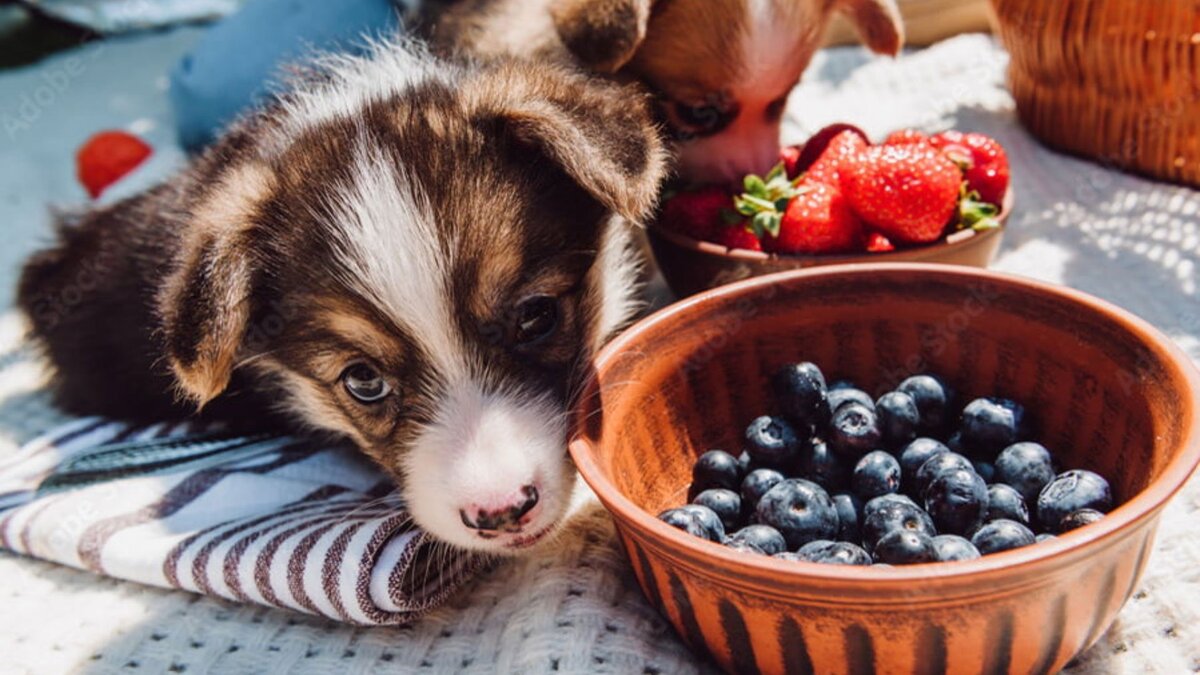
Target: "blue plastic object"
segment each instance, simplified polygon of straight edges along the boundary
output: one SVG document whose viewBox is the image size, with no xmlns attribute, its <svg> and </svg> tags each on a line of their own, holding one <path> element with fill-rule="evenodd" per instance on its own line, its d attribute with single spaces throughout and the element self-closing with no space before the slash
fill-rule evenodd
<svg viewBox="0 0 1200 675">
<path fill-rule="evenodd" d="M 170 99 L 176 120 L 179 142 L 191 153 L 212 142 L 223 128 L 243 112 L 269 95 L 285 64 L 301 59 L 314 50 L 361 52 L 365 36 L 388 35 L 399 29 L 401 9 L 391 0 L 252 0 L 239 12 L 214 25 L 199 42 L 173 69 L 170 76 Z"/>
</svg>

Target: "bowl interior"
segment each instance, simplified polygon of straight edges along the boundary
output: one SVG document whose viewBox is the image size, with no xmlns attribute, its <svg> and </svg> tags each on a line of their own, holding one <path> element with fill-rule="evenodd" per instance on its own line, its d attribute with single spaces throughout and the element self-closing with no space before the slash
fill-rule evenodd
<svg viewBox="0 0 1200 675">
<path fill-rule="evenodd" d="M 694 457 L 715 447 L 739 454 L 742 428 L 757 415 L 777 411 L 767 392 L 766 378 L 783 363 L 800 360 L 817 362 L 830 380 L 848 377 L 877 396 L 915 372 L 942 374 L 958 391 L 960 404 L 979 396 L 998 394 L 1026 404 L 1036 424 L 1036 436 L 1069 468 L 1087 468 L 1109 478 L 1119 503 L 1144 490 L 1180 454 L 1196 423 L 1191 378 L 1172 361 L 1172 353 L 1145 325 L 1104 304 L 1069 291 L 974 270 L 924 265 L 867 265 L 762 278 L 692 298 L 624 335 L 602 358 L 582 434 L 594 450 L 590 459 L 621 494 L 651 515 L 685 502 Z"/>
</svg>

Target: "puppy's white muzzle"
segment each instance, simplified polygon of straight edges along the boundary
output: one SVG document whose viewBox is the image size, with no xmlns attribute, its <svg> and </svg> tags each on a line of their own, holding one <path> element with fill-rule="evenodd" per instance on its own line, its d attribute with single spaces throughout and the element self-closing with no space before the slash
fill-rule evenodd
<svg viewBox="0 0 1200 675">
<path fill-rule="evenodd" d="M 547 397 L 528 396 L 518 392 L 488 393 L 471 381 L 452 386 L 434 421 L 417 438 L 404 462 L 405 490 L 415 522 L 440 539 L 463 548 L 499 553 L 513 552 L 534 545 L 557 527 L 570 501 L 573 473 L 566 456 L 566 416 L 562 408 Z"/>
</svg>

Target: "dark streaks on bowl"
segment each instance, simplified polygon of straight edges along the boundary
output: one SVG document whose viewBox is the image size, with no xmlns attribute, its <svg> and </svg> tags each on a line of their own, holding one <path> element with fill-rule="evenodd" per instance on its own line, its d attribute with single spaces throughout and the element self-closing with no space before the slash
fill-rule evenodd
<svg viewBox="0 0 1200 675">
<path fill-rule="evenodd" d="M 984 675 L 1009 675 L 1012 662 L 1014 643 L 1014 618 L 1011 610 L 1007 608 L 1002 608 L 993 616 L 988 625 L 988 633 L 991 641 L 984 647 L 985 663 L 983 670 Z"/>
<path fill-rule="evenodd" d="M 779 647 L 783 655 L 783 672 L 798 675 L 810 675 L 814 673 L 813 666 L 804 634 L 799 624 L 790 616 L 785 616 L 780 622 L 777 630 Z"/>
<path fill-rule="evenodd" d="M 851 624 L 844 630 L 844 645 L 848 671 L 849 675 L 871 675 L 876 671 L 875 652 L 873 641 L 869 631 L 860 624 Z"/>
<path fill-rule="evenodd" d="M 754 649 L 745 621 L 738 607 L 726 598 L 722 598 L 718 604 L 721 625 L 728 640 L 728 648 L 732 654 L 734 670 L 740 674 L 749 674 L 758 675 L 760 671 L 757 665 Z"/>
<path fill-rule="evenodd" d="M 1043 625 L 1046 635 L 1038 661 L 1031 671 L 1037 675 L 1044 675 L 1051 672 L 1051 668 L 1056 661 L 1058 654 L 1061 649 L 1067 620 L 1067 595 L 1065 593 L 1059 595 L 1055 601 L 1050 615 Z"/>
<path fill-rule="evenodd" d="M 928 624 L 922 627 L 916 645 L 915 659 L 916 669 L 915 673 L 919 675 L 945 675 L 948 666 L 947 659 L 946 631 L 942 626 L 934 624 Z"/>
</svg>

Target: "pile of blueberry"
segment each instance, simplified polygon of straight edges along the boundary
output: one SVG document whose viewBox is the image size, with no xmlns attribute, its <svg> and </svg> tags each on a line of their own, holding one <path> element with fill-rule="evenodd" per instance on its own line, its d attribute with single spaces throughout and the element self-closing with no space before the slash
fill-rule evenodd
<svg viewBox="0 0 1200 675">
<path fill-rule="evenodd" d="M 1099 520 L 1114 504 L 1106 479 L 1088 470 L 1057 471 L 1055 459 L 1045 447 L 1031 440 L 1025 408 L 1009 399 L 978 398 L 957 409 L 953 392 L 937 375 L 915 375 L 875 400 L 852 383 L 843 380 L 827 386 L 820 368 L 808 362 L 784 366 L 770 381 L 780 415 L 758 417 L 746 429 L 740 458 L 719 449 L 703 453 L 694 465 L 688 505 L 664 511 L 658 518 L 679 529 L 743 552 L 792 560 L 851 565 L 892 565 L 964 560 L 1029 545 Z"/>
</svg>

